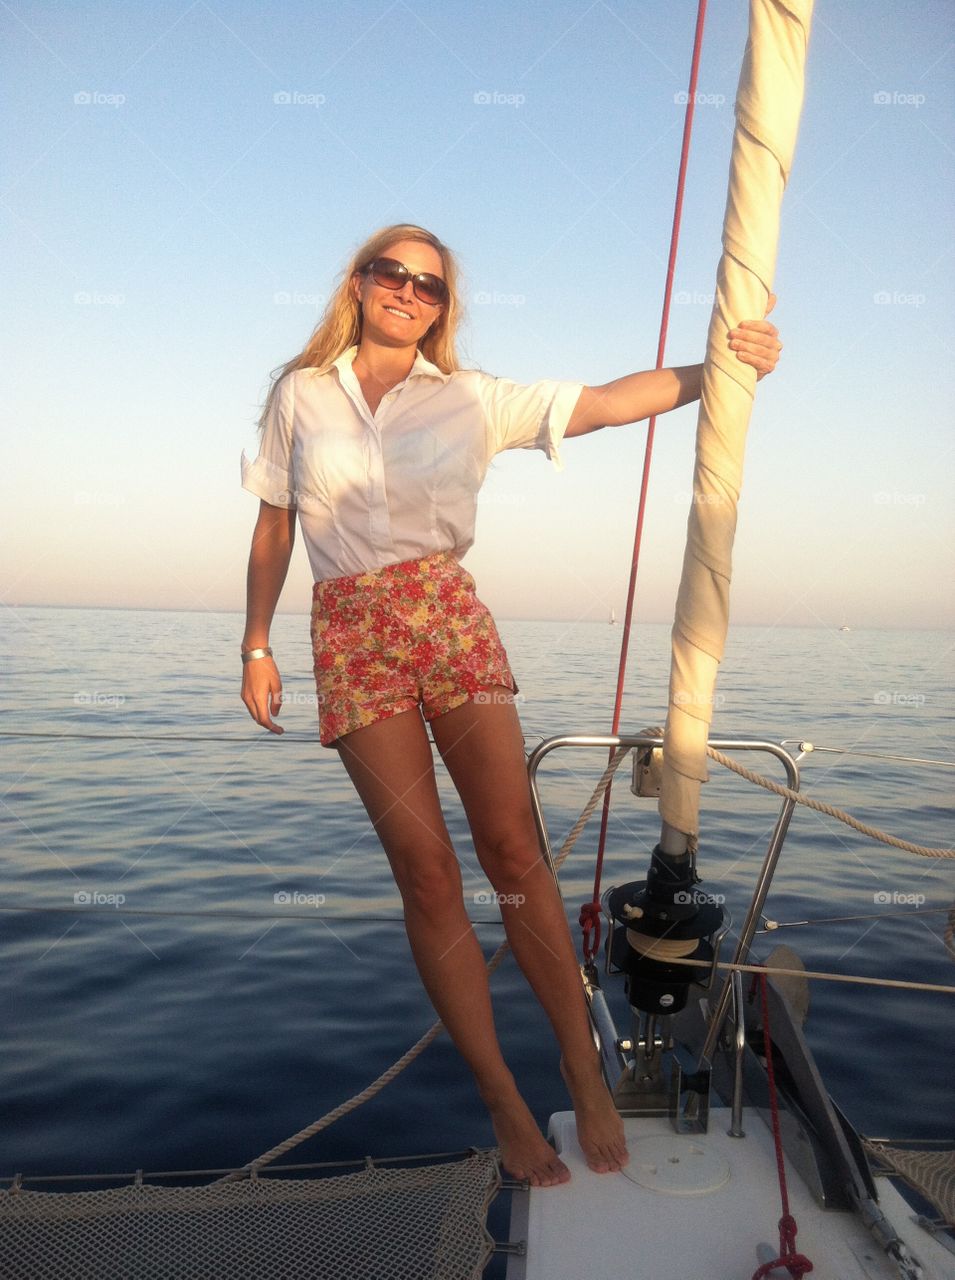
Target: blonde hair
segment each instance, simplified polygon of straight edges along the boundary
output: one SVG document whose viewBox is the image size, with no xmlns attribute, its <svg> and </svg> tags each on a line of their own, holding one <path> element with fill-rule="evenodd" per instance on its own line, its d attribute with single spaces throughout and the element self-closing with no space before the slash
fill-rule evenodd
<svg viewBox="0 0 955 1280">
<path fill-rule="evenodd" d="M 446 374 L 460 368 L 456 347 L 456 337 L 460 314 L 457 286 L 457 266 L 452 251 L 429 231 L 413 224 L 396 224 L 379 229 L 361 245 L 342 272 L 337 286 L 327 304 L 323 315 L 303 350 L 272 373 L 272 381 L 259 422 L 260 432 L 271 409 L 278 385 L 285 376 L 298 369 L 327 367 L 345 351 L 360 343 L 363 320 L 361 306 L 351 287 L 353 274 L 363 271 L 392 245 L 403 240 L 418 241 L 432 246 L 441 255 L 443 274 L 450 295 L 438 317 L 418 343 L 421 354 Z"/>
</svg>

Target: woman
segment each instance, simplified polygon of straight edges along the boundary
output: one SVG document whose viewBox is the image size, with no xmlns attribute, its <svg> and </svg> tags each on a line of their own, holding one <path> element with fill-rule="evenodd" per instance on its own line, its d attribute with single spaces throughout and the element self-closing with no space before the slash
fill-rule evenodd
<svg viewBox="0 0 955 1280">
<path fill-rule="evenodd" d="M 566 1182 L 570 1172 L 543 1136 L 517 1089 L 496 1039 L 483 955 L 464 908 L 461 875 L 439 802 L 425 719 L 466 811 L 478 858 L 496 893 L 513 953 L 551 1021 L 561 1049 L 561 1071 L 573 1101 L 580 1145 L 591 1170 L 618 1171 L 628 1162 L 622 1123 L 605 1086 L 592 1038 L 575 953 L 558 889 L 541 855 L 531 812 L 522 733 L 512 698 L 517 688 L 490 614 L 474 595 L 474 579 L 457 563 L 473 541 L 476 495 L 492 456 L 509 447 L 542 447 L 558 466 L 560 440 L 672 410 L 700 395 L 701 366 L 632 374 L 599 387 L 550 380 L 523 386 L 457 365 L 455 346 L 458 309 L 454 258 L 436 236 L 414 225 L 381 229 L 356 252 L 307 347 L 283 368 L 265 403 L 260 452 L 254 463 L 243 457 L 243 485 L 261 498 L 249 562 L 242 698 L 255 721 L 275 734 L 283 686 L 268 643 L 270 623 L 288 570 L 298 512 L 314 576 L 312 630 L 322 744 L 337 749 L 380 838 L 402 896 L 406 929 L 419 972 L 438 1014 L 472 1071 L 491 1117 L 505 1169 L 536 1187 Z M 774 367 L 780 347 L 773 325 L 755 320 L 729 333 L 730 346 L 761 375 Z"/>
</svg>

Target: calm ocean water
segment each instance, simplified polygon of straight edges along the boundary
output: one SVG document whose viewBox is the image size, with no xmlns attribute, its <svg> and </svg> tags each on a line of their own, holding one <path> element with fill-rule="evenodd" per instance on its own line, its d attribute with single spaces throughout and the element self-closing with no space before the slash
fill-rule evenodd
<svg viewBox="0 0 955 1280">
<path fill-rule="evenodd" d="M 272 633 L 287 691 L 281 740 L 255 728 L 238 700 L 240 616 L 138 611 L 23 609 L 10 613 L 2 635 L 2 795 L 4 1052 L 0 1061 L 0 1175 L 242 1165 L 365 1086 L 413 1043 L 434 1019 L 412 962 L 388 865 L 335 752 L 318 747 L 306 617 L 280 616 Z M 952 636 L 939 633 L 763 629 L 731 628 L 713 732 L 953 760 Z M 946 910 L 955 899 L 955 867 L 872 843 L 802 808 L 796 813 L 767 913 L 780 922 L 853 916 L 865 918 L 781 930 L 759 945 L 783 941 L 799 950 L 808 968 L 953 984 L 955 969 L 942 943 Z M 863 1132 L 935 1137 L 952 1130 L 953 1003 L 950 998 L 816 983 L 807 1031 L 832 1094 Z M 383 1094 L 288 1158 L 315 1161 L 451 1150 L 494 1142 L 469 1075 L 444 1035 Z M 621 630 L 601 623 L 503 622 L 499 625 L 523 695 L 521 714 L 528 742 L 563 732 L 605 732 L 609 726 Z M 802 767 L 806 790 L 896 834 L 930 846 L 951 841 L 952 770 L 818 753 Z M 774 799 L 715 767 L 704 797 L 700 871 L 739 921 L 777 811 Z M 510 957 L 491 981 L 501 1041 L 540 1121 L 567 1104 L 550 1027 Z M 635 732 L 664 715 L 669 628 L 639 625 L 632 646 L 622 727 Z M 659 828 L 654 804 L 632 798 L 625 783 L 616 785 L 604 885 L 641 877 Z M 555 845 L 568 830 L 600 774 L 605 752 L 558 752 L 543 766 L 543 796 Z M 479 938 L 489 956 L 504 935 L 498 916 L 472 897 L 485 887 L 451 783 L 439 779 Z M 590 887 L 599 817 L 586 830 L 561 878 L 572 928 Z M 626 1025 L 621 991 L 613 989 L 619 1024 Z"/>
</svg>

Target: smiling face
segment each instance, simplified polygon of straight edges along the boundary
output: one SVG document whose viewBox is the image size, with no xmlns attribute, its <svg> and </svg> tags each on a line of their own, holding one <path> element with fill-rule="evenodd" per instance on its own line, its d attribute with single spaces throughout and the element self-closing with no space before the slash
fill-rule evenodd
<svg viewBox="0 0 955 1280">
<path fill-rule="evenodd" d="M 410 278 L 398 289 L 390 289 L 378 284 L 369 272 L 352 276 L 352 287 L 363 311 L 363 336 L 385 346 L 397 347 L 415 346 L 441 314 L 444 308 L 425 303 L 415 294 Z M 427 272 L 444 279 L 442 256 L 432 245 L 416 240 L 401 240 L 390 245 L 378 256 L 393 258 L 405 265 L 412 274 Z"/>
</svg>

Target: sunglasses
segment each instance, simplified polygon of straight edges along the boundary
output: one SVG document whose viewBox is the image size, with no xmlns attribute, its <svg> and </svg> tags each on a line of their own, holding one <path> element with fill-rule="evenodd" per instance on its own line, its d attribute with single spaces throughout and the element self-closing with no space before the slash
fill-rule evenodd
<svg viewBox="0 0 955 1280">
<path fill-rule="evenodd" d="M 392 258 L 379 257 L 363 270 L 366 275 L 370 273 L 377 284 L 388 289 L 399 290 L 410 280 L 416 297 L 428 305 L 437 306 L 447 302 L 449 295 L 448 286 L 444 280 L 433 274 L 425 272 L 414 274 L 403 264 Z"/>
</svg>

